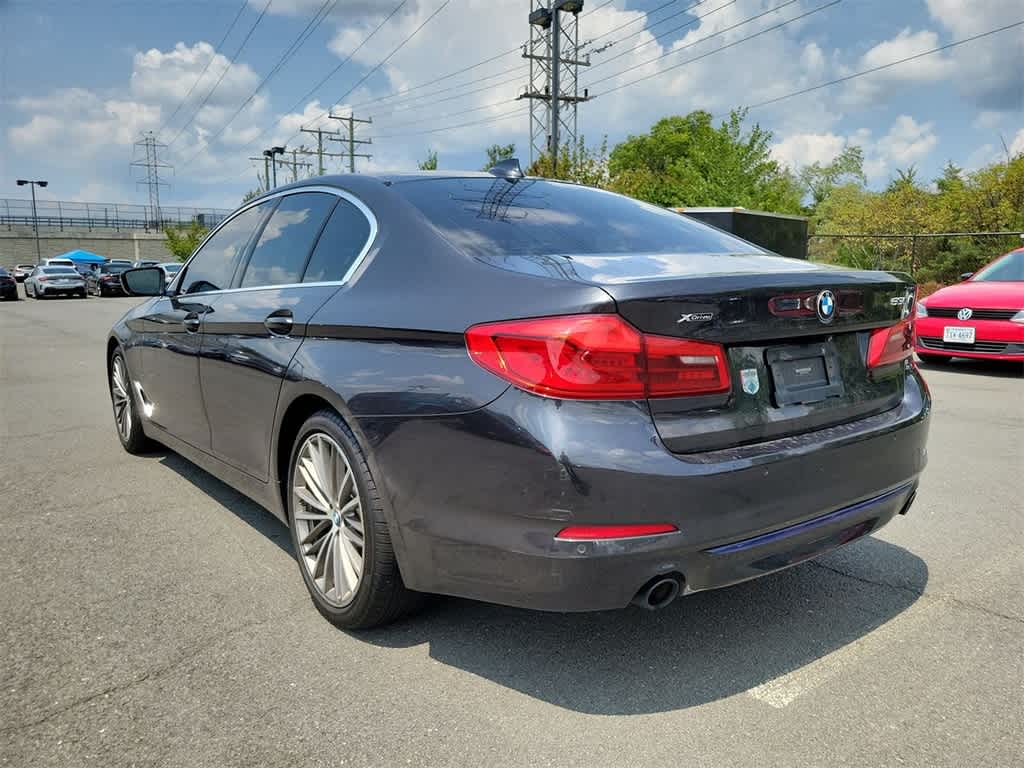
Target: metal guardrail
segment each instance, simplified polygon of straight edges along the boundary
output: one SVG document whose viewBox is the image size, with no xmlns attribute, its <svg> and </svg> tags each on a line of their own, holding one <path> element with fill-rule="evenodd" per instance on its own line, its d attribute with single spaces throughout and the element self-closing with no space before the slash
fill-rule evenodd
<svg viewBox="0 0 1024 768">
<path fill-rule="evenodd" d="M 16 225 L 32 226 L 37 220 L 39 227 L 62 230 L 70 228 L 159 231 L 165 226 L 184 226 L 197 222 L 206 227 L 211 227 L 222 221 L 231 211 L 227 209 L 163 206 L 155 209 L 147 205 L 108 203 L 37 200 L 36 209 L 37 216 L 33 217 L 31 200 L 13 199 L 0 199 L 0 225 L 10 230 Z"/>
</svg>

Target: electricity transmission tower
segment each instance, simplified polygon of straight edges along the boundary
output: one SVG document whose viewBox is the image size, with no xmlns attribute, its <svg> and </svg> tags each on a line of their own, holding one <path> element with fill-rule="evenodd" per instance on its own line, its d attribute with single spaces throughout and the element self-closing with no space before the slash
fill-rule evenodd
<svg viewBox="0 0 1024 768">
<path fill-rule="evenodd" d="M 355 173 L 355 158 L 360 157 L 368 159 L 373 155 L 355 152 L 356 145 L 372 145 L 372 139 L 355 139 L 355 123 L 372 124 L 372 119 L 361 119 L 355 118 L 353 113 L 347 116 L 340 116 L 329 113 L 329 118 L 348 123 L 348 137 L 336 135 L 328 136 L 327 139 L 349 145 L 347 151 L 342 150 L 342 154 L 347 155 L 349 159 L 349 173 Z"/>
<path fill-rule="evenodd" d="M 160 160 L 159 155 L 160 150 L 166 149 L 167 145 L 158 142 L 155 134 L 152 130 L 143 133 L 139 141 L 135 142 L 131 167 L 144 168 L 144 178 L 136 182 L 140 184 L 145 183 L 148 187 L 149 203 L 151 210 L 152 219 L 158 227 L 162 219 L 160 204 L 160 186 L 168 186 L 166 182 L 160 180 L 160 169 L 172 169 L 172 166 Z"/>
<path fill-rule="evenodd" d="M 547 154 L 552 158 L 552 171 L 557 169 L 558 148 L 567 144 L 575 144 L 578 132 L 577 105 L 590 99 L 586 90 L 580 96 L 578 71 L 580 66 L 590 66 L 589 55 L 580 57 L 578 13 L 583 9 L 583 0 L 531 0 L 531 11 L 529 16 L 530 39 L 523 47 L 523 57 L 529 60 L 530 80 L 526 92 L 517 98 L 530 100 L 530 164 L 539 156 Z"/>
</svg>

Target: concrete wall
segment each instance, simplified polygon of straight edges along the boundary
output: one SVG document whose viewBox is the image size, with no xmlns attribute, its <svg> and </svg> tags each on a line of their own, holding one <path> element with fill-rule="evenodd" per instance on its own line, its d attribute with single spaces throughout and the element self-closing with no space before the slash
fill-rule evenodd
<svg viewBox="0 0 1024 768">
<path fill-rule="evenodd" d="M 67 227 L 63 230 L 40 228 L 40 247 L 42 258 L 52 257 L 74 249 L 83 249 L 104 257 L 137 260 L 142 259 L 175 260 L 165 246 L 166 237 L 163 233 L 105 230 Z M 0 265 L 9 268 L 18 263 L 36 263 L 36 247 L 32 226 L 15 226 L 0 228 Z"/>
</svg>

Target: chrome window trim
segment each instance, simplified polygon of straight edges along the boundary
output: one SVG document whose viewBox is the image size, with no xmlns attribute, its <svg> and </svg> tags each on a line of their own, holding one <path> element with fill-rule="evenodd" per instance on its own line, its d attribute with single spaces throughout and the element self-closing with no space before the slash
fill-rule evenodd
<svg viewBox="0 0 1024 768">
<path fill-rule="evenodd" d="M 169 298 L 184 296 L 206 296 L 299 287 L 343 286 L 348 283 L 362 263 L 372 247 L 378 232 L 377 219 L 371 210 L 358 198 L 346 190 L 326 185 L 308 185 L 275 192 L 250 201 L 232 213 L 210 231 L 179 271 L 170 285 L 173 293 L 165 294 Z M 307 192 L 318 192 L 332 194 L 354 205 L 364 215 L 370 226 L 369 235 L 364 245 L 349 268 L 340 280 L 333 281 L 274 284 L 223 289 L 182 294 L 176 292 L 192 261 L 207 243 L 217 232 L 240 214 L 263 203 L 282 197 Z"/>
</svg>

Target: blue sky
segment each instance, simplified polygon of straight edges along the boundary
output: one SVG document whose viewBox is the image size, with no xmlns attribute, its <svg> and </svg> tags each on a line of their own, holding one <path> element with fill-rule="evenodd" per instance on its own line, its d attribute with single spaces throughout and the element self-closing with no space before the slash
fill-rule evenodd
<svg viewBox="0 0 1024 768">
<path fill-rule="evenodd" d="M 0 129 L 6 149 L 0 156 L 0 197 L 22 197 L 13 179 L 23 176 L 50 179 L 49 198 L 144 203 L 146 193 L 131 176 L 132 144 L 143 130 L 158 130 L 169 147 L 163 158 L 176 167 L 162 198 L 168 204 L 233 206 L 257 180 L 248 156 L 288 139 L 332 105 L 375 119 L 361 134 L 374 139 L 372 162 L 360 161 L 361 169 L 410 168 L 433 148 L 443 168 L 480 168 L 487 144 L 515 142 L 524 160 L 528 156 L 527 123 L 512 100 L 527 84 L 517 52 L 401 98 L 376 99 L 483 61 L 518 45 L 527 35 L 528 0 L 452 0 L 388 62 L 343 99 L 343 95 L 442 5 L 443 0 L 407 0 L 364 46 L 352 53 L 400 0 L 269 0 L 222 0 L 0 0 Z M 607 134 L 610 144 L 648 128 L 657 118 L 702 107 L 718 115 L 733 107 L 769 99 L 1024 19 L 1021 0 L 846 0 L 746 42 L 740 39 L 828 4 L 828 0 L 619 0 L 608 4 L 587 0 L 580 38 L 617 43 L 592 57 L 593 66 L 580 74 L 584 84 L 615 75 L 591 89 L 600 95 L 580 108 L 580 130 L 593 142 Z M 774 132 L 776 157 L 792 167 L 831 159 L 849 142 L 863 146 L 871 185 L 883 186 L 897 169 L 914 163 L 926 179 L 934 177 L 948 159 L 972 169 L 1024 147 L 1024 26 L 958 48 L 754 111 L 749 116 Z M 322 6 L 331 12 L 289 60 L 248 102 L 244 103 Z M 305 101 L 298 100 L 350 53 L 352 59 Z M 250 39 L 232 65 L 228 61 L 252 28 Z M 751 22 L 743 21 L 785 3 L 784 8 Z M 215 50 L 237 13 L 237 22 L 221 48 Z M 711 55 L 668 70 L 705 52 Z M 463 84 L 436 97 L 430 92 Z"/>
</svg>

